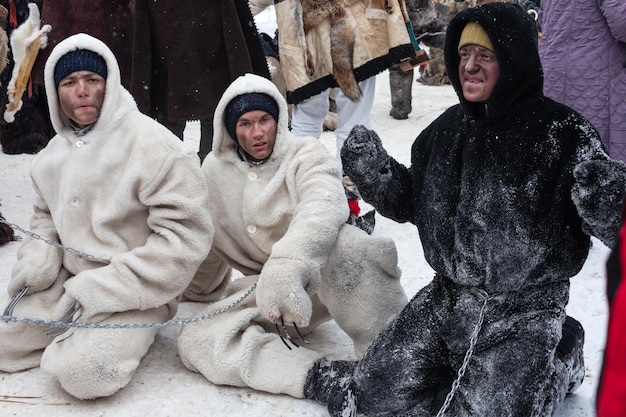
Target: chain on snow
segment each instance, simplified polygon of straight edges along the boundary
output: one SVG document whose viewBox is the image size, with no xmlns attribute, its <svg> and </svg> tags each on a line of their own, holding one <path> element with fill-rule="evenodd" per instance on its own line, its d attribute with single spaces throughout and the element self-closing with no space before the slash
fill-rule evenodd
<svg viewBox="0 0 626 417">
<path fill-rule="evenodd" d="M 256 288 L 256 281 L 241 297 L 232 303 L 225 307 L 212 313 L 191 319 L 179 320 L 172 320 L 160 323 L 126 324 L 115 323 L 109 324 L 88 323 L 78 322 L 65 322 L 40 320 L 25 318 L 20 318 L 12 316 L 2 316 L 2 320 L 6 322 L 16 322 L 48 327 L 80 328 L 85 329 L 128 329 L 151 328 L 156 328 L 175 327 L 195 323 L 213 318 L 222 314 L 234 308 L 245 300 Z"/>
<path fill-rule="evenodd" d="M 106 324 L 75 322 L 50 321 L 44 320 L 15 317 L 11 315 L 3 315 L 2 320 L 6 322 L 16 322 L 41 326 L 50 327 L 78 328 L 95 329 L 125 329 L 156 328 L 175 327 L 195 323 L 216 317 L 234 308 L 241 303 L 254 292 L 256 285 L 256 281 L 241 297 L 229 305 L 215 312 L 195 318 L 182 320 L 172 320 L 160 323 L 126 324 Z M 35 233 L 24 229 L 17 225 L 0 218 L 0 223 L 4 223 L 12 228 L 30 236 L 35 239 L 44 241 L 46 243 L 66 251 L 99 263 L 110 264 L 110 258 L 99 257 L 92 255 L 64 246 L 59 243 L 43 237 Z"/>
<path fill-rule="evenodd" d="M 457 376 L 453 383 L 450 391 L 446 397 L 444 403 L 435 417 L 443 417 L 453 398 L 460 385 L 460 382 L 467 368 L 477 342 L 478 338 L 483 322 L 489 297 L 487 293 L 483 290 L 478 288 L 474 288 L 483 299 L 483 303 L 480 314 L 471 336 L 470 341 L 470 345 L 466 353 L 462 364 L 458 371 Z"/>
</svg>

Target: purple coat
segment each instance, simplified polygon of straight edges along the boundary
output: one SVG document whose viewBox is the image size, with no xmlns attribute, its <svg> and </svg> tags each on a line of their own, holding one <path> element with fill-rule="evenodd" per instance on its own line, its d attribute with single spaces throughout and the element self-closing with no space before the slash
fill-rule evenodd
<svg viewBox="0 0 626 417">
<path fill-rule="evenodd" d="M 545 95 L 569 106 L 583 114 L 597 129 L 607 150 L 612 158 L 626 161 L 626 0 L 543 0 L 541 4 L 540 19 L 542 34 L 539 50 L 545 76 L 544 87 Z"/>
</svg>

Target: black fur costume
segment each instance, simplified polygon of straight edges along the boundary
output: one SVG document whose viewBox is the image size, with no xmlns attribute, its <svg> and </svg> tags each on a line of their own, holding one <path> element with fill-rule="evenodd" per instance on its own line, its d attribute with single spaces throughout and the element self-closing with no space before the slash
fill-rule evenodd
<svg viewBox="0 0 626 417">
<path fill-rule="evenodd" d="M 588 254 L 591 232 L 612 246 L 619 227 L 621 197 L 624 191 L 625 164 L 608 159 L 594 127 L 576 112 L 543 96 L 536 24 L 520 6 L 504 3 L 492 3 L 460 12 L 451 22 L 446 35 L 445 56 L 449 76 L 460 100 L 423 131 L 412 145 L 412 167 L 405 167 L 387 155 L 377 134 L 357 125 L 341 150 L 344 169 L 357 185 L 364 199 L 383 215 L 400 222 L 410 222 L 417 225 L 425 256 L 436 276 L 376 338 L 354 371 L 344 363 L 319 364 L 319 371 L 311 371 L 307 397 L 327 402 L 330 411 L 340 415 L 342 406 L 355 394 L 359 410 L 371 416 L 434 416 L 439 411 L 460 368 L 485 304 L 484 319 L 467 369 L 447 409 L 446 416 L 551 416 L 568 391 L 573 391 L 582 382 L 581 349 L 566 359 L 558 351 L 569 293 L 569 279 L 580 270 Z M 489 35 L 500 65 L 500 77 L 487 103 L 470 103 L 464 99 L 458 73 L 459 59 L 457 48 L 463 27 L 470 21 L 478 22 Z"/>
</svg>

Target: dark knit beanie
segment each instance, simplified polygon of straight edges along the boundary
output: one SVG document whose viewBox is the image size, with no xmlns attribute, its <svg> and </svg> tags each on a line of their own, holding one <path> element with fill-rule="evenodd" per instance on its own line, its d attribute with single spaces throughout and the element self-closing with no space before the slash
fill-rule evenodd
<svg viewBox="0 0 626 417">
<path fill-rule="evenodd" d="M 69 52 L 59 59 L 55 67 L 54 76 L 55 86 L 58 88 L 60 81 L 75 71 L 90 71 L 98 74 L 106 79 L 107 77 L 107 66 L 104 58 L 95 52 L 84 49 L 78 49 Z"/>
<path fill-rule="evenodd" d="M 225 110 L 224 123 L 225 121 L 226 128 L 231 137 L 236 140 L 236 124 L 241 116 L 249 111 L 260 110 L 267 112 L 278 122 L 279 109 L 278 105 L 274 99 L 268 95 L 263 93 L 247 93 L 236 97 L 228 104 Z"/>
</svg>

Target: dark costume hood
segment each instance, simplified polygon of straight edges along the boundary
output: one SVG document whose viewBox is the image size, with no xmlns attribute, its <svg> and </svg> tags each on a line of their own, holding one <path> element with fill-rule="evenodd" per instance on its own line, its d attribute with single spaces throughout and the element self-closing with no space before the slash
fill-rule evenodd
<svg viewBox="0 0 626 417">
<path fill-rule="evenodd" d="M 538 50 L 538 33 L 536 24 L 532 17 L 518 5 L 509 3 L 491 3 L 486 6 L 465 9 L 457 14 L 452 20 L 448 28 L 444 53 L 448 76 L 466 112 L 476 118 L 489 117 L 496 117 L 508 113 L 512 104 L 540 96 L 543 88 L 543 77 Z M 500 67 L 500 76 L 487 103 L 470 103 L 464 99 L 459 76 L 459 67 L 460 59 L 457 48 L 463 29 L 468 22 L 476 22 L 486 31 L 493 45 Z"/>
</svg>

